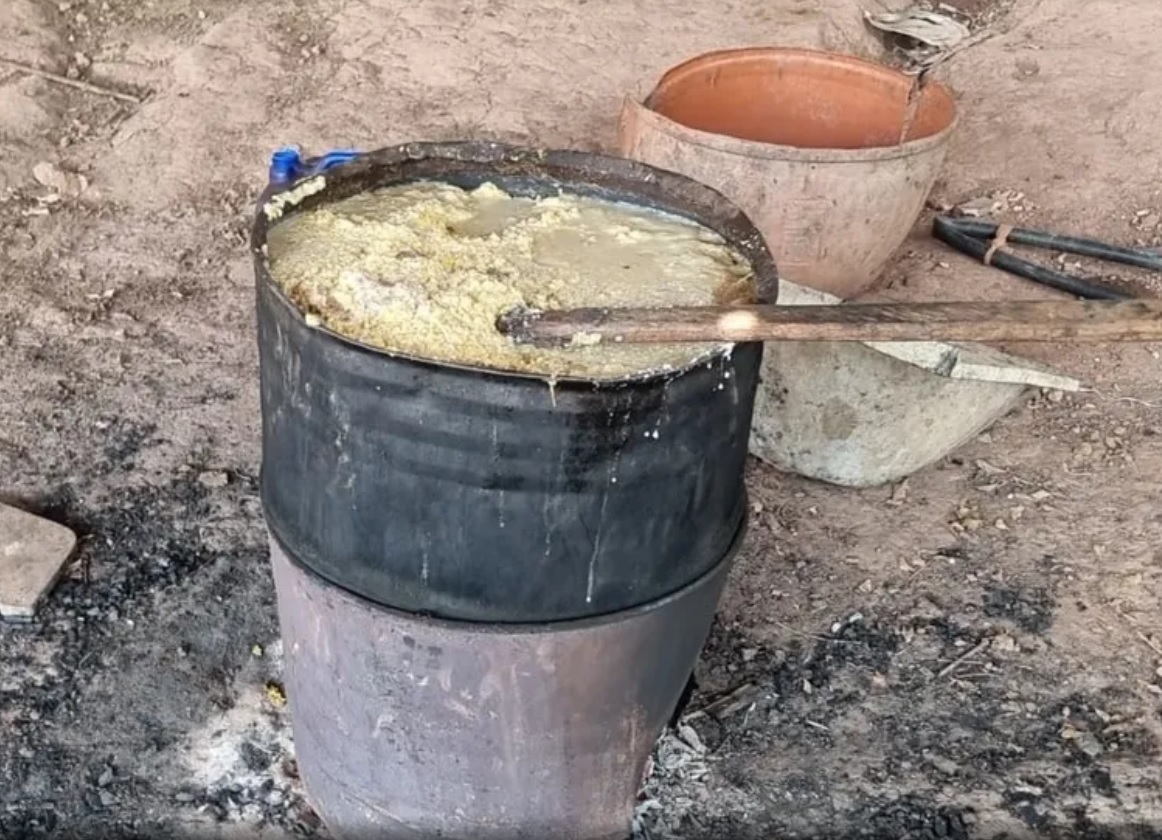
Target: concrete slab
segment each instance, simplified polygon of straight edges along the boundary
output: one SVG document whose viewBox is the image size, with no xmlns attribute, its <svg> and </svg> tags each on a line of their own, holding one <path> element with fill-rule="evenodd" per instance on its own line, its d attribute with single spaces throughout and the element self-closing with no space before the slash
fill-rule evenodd
<svg viewBox="0 0 1162 840">
<path fill-rule="evenodd" d="M 0 505 L 0 619 L 17 622 L 32 621 L 43 597 L 55 584 L 77 543 L 76 535 L 69 528 L 6 505 Z"/>
</svg>

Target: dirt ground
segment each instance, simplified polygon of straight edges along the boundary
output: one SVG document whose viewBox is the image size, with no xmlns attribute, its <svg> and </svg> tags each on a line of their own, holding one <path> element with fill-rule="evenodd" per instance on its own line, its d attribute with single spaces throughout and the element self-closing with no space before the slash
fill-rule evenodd
<svg viewBox="0 0 1162 840">
<path fill-rule="evenodd" d="M 593 0 L 249 0 L 3 0 L 0 56 L 133 96 L 139 103 L 64 86 L 0 65 L 0 496 L 78 528 L 83 549 L 36 625 L 0 628 L 0 837 L 259 836 L 323 833 L 299 791 L 279 677 L 280 653 L 256 482 L 259 436 L 252 286 L 244 229 L 271 150 L 289 141 L 314 149 L 468 137 L 590 149 L 612 149 L 618 103 L 678 60 L 716 46 L 804 43 L 875 55 L 856 0 L 641 0 L 632 4 Z M 855 492 L 752 468 L 753 527 L 703 659 L 682 727 L 662 742 L 638 817 L 641 837 L 921 838 L 1162 837 L 1162 648 L 1159 483 L 1162 466 L 1162 347 L 1025 348 L 1088 382 L 1082 395 L 1039 394 L 948 460 L 893 488 Z M 1007 221 L 1156 246 L 1161 235 L 1162 5 L 1152 0 L 958 0 L 984 36 L 939 71 L 955 88 L 964 112 L 933 206 L 994 197 Z M 891 294 L 914 298 L 1029 298 L 1045 292 L 951 254 L 930 240 L 925 219 L 887 274 Z"/>
</svg>

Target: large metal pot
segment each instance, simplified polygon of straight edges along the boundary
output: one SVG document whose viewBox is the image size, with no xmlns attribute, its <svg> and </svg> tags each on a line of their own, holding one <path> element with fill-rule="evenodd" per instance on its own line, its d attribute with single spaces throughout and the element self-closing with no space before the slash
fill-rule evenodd
<svg viewBox="0 0 1162 840">
<path fill-rule="evenodd" d="M 252 231 L 256 270 L 263 429 L 262 496 L 269 527 L 286 553 L 331 582 L 382 605 L 459 620 L 498 622 L 555 621 L 613 613 L 669 595 L 709 572 L 724 555 L 745 517 L 744 469 L 762 345 L 742 344 L 685 369 L 611 382 L 561 379 L 552 384 L 534 376 L 436 363 L 371 349 L 309 324 L 272 280 L 265 250 L 270 217 L 260 209 Z M 273 198 L 276 220 L 380 187 L 416 180 L 438 180 L 468 187 L 489 181 L 521 196 L 567 191 L 647 205 L 695 219 L 719 233 L 750 262 L 765 296 L 777 287 L 774 266 L 758 232 L 738 209 L 716 191 L 678 175 L 623 159 L 581 153 L 520 150 L 493 144 L 411 144 L 370 153 L 316 178 L 293 183 Z"/>
</svg>

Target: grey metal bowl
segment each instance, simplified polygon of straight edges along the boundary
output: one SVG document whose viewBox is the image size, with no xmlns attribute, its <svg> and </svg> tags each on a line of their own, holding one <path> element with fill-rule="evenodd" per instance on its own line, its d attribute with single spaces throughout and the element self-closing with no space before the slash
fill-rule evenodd
<svg viewBox="0 0 1162 840">
<path fill-rule="evenodd" d="M 871 487 L 899 481 L 948 455 L 1011 410 L 1030 387 L 1076 392 L 1080 382 L 1040 365 L 981 345 L 934 342 L 769 342 L 765 349 L 750 442 L 750 454 L 784 471 L 847 487 Z M 784 305 L 820 305 L 840 302 L 834 296 L 780 279 L 778 302 Z"/>
</svg>

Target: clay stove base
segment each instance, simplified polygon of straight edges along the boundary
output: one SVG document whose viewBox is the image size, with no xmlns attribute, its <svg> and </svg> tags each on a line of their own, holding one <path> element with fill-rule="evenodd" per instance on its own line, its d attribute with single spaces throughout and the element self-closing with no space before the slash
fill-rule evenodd
<svg viewBox="0 0 1162 840">
<path fill-rule="evenodd" d="M 630 834 L 633 807 L 647 759 L 677 702 L 708 633 L 730 567 L 733 550 L 711 572 L 680 592 L 642 607 L 591 620 L 541 625 L 491 625 L 431 620 L 376 606 L 328 583 L 296 563 L 272 540 L 271 552 L 286 659 L 286 680 L 299 770 L 313 802 L 327 826 L 337 837 L 361 840 L 365 837 L 530 840 L 622 840 Z"/>
</svg>

